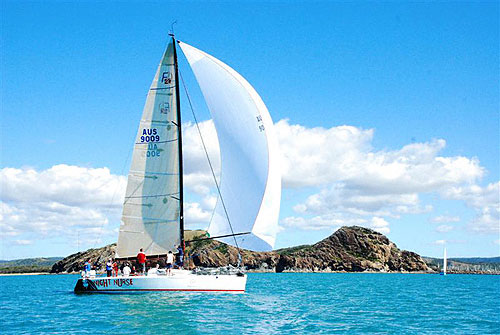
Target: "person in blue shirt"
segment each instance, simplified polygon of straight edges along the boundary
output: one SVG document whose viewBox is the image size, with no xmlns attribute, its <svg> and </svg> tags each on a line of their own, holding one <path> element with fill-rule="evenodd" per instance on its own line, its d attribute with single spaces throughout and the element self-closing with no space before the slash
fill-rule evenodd
<svg viewBox="0 0 500 335">
<path fill-rule="evenodd" d="M 112 273 L 113 263 L 111 258 L 110 257 L 107 263 L 106 262 L 106 267 L 107 277 L 111 277 L 112 275 Z"/>
<path fill-rule="evenodd" d="M 91 259 L 88 259 L 84 264 L 84 270 L 86 275 L 88 275 L 91 269 Z"/>
<path fill-rule="evenodd" d="M 177 256 L 177 264 L 179 268 L 182 268 L 183 266 L 183 253 L 184 253 L 183 249 L 181 245 L 178 245 L 177 250 L 178 251 Z"/>
</svg>

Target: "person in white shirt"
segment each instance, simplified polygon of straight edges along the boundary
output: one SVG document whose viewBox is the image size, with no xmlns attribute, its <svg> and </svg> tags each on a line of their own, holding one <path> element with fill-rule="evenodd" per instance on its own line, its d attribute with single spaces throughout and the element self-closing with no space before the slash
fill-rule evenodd
<svg viewBox="0 0 500 335">
<path fill-rule="evenodd" d="M 129 276 L 131 272 L 131 270 L 128 264 L 128 262 L 123 268 L 122 270 L 123 274 L 123 276 Z"/>
<path fill-rule="evenodd" d="M 174 260 L 174 256 L 172 252 L 173 251 L 169 251 L 167 255 L 166 267 L 167 271 L 167 275 L 171 275 L 171 270 L 173 266 Z"/>
</svg>

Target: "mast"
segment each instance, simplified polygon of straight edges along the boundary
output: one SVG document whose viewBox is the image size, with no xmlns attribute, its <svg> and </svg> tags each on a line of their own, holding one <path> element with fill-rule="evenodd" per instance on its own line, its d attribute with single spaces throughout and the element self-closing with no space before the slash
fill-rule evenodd
<svg viewBox="0 0 500 335">
<path fill-rule="evenodd" d="M 179 190 L 180 212 L 180 241 L 183 251 L 185 251 L 184 232 L 183 202 L 183 161 L 182 140 L 181 119 L 180 98 L 179 87 L 178 64 L 176 49 L 176 41 L 173 33 L 168 34 L 172 37 L 173 45 L 174 62 L 175 76 L 175 85 L 176 103 L 178 136 L 179 163 Z"/>
</svg>

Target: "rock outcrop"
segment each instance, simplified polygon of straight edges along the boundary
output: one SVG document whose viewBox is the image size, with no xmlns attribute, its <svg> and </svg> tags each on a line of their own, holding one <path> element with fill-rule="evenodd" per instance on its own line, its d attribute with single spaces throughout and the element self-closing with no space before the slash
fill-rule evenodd
<svg viewBox="0 0 500 335">
<path fill-rule="evenodd" d="M 246 250 L 242 250 L 244 265 L 251 271 L 274 272 L 335 272 L 339 271 L 352 272 L 362 272 L 366 271 L 381 272 L 428 272 L 432 271 L 418 254 L 400 249 L 384 235 L 370 229 L 353 226 L 351 227 L 343 227 L 327 238 L 313 245 L 307 245 L 281 249 L 270 252 L 254 252 Z M 214 240 L 200 240 L 186 244 L 186 254 L 190 257 L 185 266 L 190 268 L 199 267 L 218 267 L 237 263 L 238 255 L 236 248 Z M 100 249 L 91 249 L 85 252 L 72 255 L 54 264 L 51 273 L 79 271 L 86 259 L 90 258 L 104 265 L 106 259 L 113 256 L 116 245 L 113 244 Z M 187 240 L 204 238 L 204 231 L 191 232 Z M 150 261 L 161 263 L 164 261 L 154 259 Z"/>
<path fill-rule="evenodd" d="M 277 272 L 330 272 L 335 271 L 358 272 L 368 271 L 383 272 L 427 272 L 431 270 L 418 254 L 400 249 L 384 235 L 370 229 L 354 226 L 352 227 L 343 227 L 327 238 L 313 245 L 307 245 L 281 249 L 271 252 L 264 252 L 260 253 L 243 250 L 242 253 L 245 265 L 250 270 Z M 237 260 L 237 253 L 235 248 L 212 240 L 208 240 L 194 248 L 192 260 L 195 266 L 227 266 L 228 258 L 233 265 Z"/>
<path fill-rule="evenodd" d="M 114 257 L 116 247 L 116 243 L 100 248 L 90 249 L 84 252 L 80 252 L 69 256 L 55 263 L 52 267 L 50 273 L 69 273 L 78 272 L 83 269 L 83 266 L 86 260 L 91 260 L 92 264 L 95 264 L 98 270 L 102 270 L 104 265 L 108 259 Z"/>
</svg>

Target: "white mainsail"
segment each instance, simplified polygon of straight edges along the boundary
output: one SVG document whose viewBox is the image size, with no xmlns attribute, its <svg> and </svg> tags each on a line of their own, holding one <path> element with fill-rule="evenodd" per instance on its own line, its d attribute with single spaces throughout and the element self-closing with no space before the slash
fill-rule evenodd
<svg viewBox="0 0 500 335">
<path fill-rule="evenodd" d="M 277 140 L 270 115 L 261 98 L 249 83 L 232 68 L 215 58 L 187 44 L 178 42 L 191 67 L 199 84 L 214 122 L 220 146 L 221 162 L 220 191 L 233 229 L 231 230 L 221 200 L 217 202 L 215 213 L 209 228 L 209 232 L 211 236 L 247 233 L 236 237 L 241 248 L 259 251 L 267 251 L 273 248 L 277 231 L 281 192 L 281 180 L 279 168 L 279 157 Z M 227 237 L 218 239 L 234 246 L 234 237 Z"/>
<path fill-rule="evenodd" d="M 170 42 L 159 65 L 149 91 L 135 141 L 131 166 L 129 173 L 117 248 L 117 257 L 131 257 L 136 255 L 141 247 L 147 255 L 165 254 L 180 243 L 180 218 L 179 133 L 177 111 L 177 97 L 175 91 L 174 44 Z"/>
</svg>

